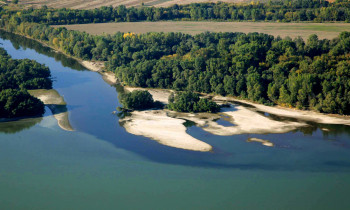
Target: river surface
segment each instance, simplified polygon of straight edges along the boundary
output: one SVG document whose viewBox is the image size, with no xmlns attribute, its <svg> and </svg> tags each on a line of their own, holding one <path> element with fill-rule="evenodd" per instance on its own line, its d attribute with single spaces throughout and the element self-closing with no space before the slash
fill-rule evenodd
<svg viewBox="0 0 350 210">
<path fill-rule="evenodd" d="M 196 152 L 167 147 L 147 138 L 130 134 L 119 124 L 119 118 L 112 113 L 119 105 L 117 96 L 122 87 L 108 85 L 97 72 L 88 71 L 74 60 L 51 50 L 34 41 L 6 33 L 0 32 L 0 47 L 5 48 L 12 57 L 17 59 L 30 58 L 48 66 L 54 79 L 53 87 L 62 95 L 67 103 L 70 122 L 75 131 L 63 131 L 47 107 L 44 117 L 0 124 L 0 209 L 236 209 L 349 209 L 350 203 L 350 127 L 339 125 L 329 125 L 313 124 L 306 128 L 283 134 L 215 136 L 190 123 L 187 132 L 191 135 L 213 146 L 213 152 Z M 268 147 L 256 142 L 245 142 L 250 137 L 266 139 L 274 143 L 276 147 Z M 322 131 L 321 128 L 326 128 L 331 131 Z"/>
</svg>

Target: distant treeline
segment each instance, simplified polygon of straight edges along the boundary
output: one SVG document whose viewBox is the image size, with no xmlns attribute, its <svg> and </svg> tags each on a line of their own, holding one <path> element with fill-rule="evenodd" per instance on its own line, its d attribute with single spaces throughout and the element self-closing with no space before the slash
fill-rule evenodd
<svg viewBox="0 0 350 210">
<path fill-rule="evenodd" d="M 350 32 L 344 32 L 332 40 L 319 40 L 316 35 L 311 35 L 306 42 L 300 38 L 293 39 L 287 38 L 283 39 L 265 34 L 252 33 L 248 34 L 240 33 L 203 33 L 193 36 L 180 33 L 149 33 L 140 35 L 117 33 L 113 35 L 94 36 L 83 32 L 71 31 L 64 28 L 53 28 L 46 25 L 31 23 L 22 23 L 18 25 L 14 22 L 1 21 L 1 26 L 9 31 L 21 34 L 46 43 L 52 47 L 79 58 L 106 61 L 107 69 L 116 73 L 117 77 L 124 83 L 133 86 L 157 88 L 168 88 L 181 91 L 186 90 L 198 92 L 235 96 L 266 104 L 277 104 L 305 109 L 312 109 L 327 113 L 350 114 Z"/>
<path fill-rule="evenodd" d="M 27 89 L 47 89 L 52 88 L 52 82 L 50 78 L 51 75 L 49 69 L 43 65 L 36 62 L 36 61 L 25 59 L 12 59 L 3 48 L 0 48 L 0 118 L 6 118 L 23 117 L 40 115 L 44 113 L 44 105 L 40 100 L 30 95 L 27 91 Z"/>
<path fill-rule="evenodd" d="M 32 8 L 18 11 L 14 10 L 7 10 L 0 8 L 0 13 L 1 19 L 13 19 L 10 21 L 23 22 L 30 22 L 50 24 L 76 24 L 87 23 L 120 22 L 150 21 L 171 20 L 192 20 L 196 21 L 200 20 L 223 21 L 281 21 L 285 22 L 296 21 L 312 21 L 316 22 L 331 21 L 350 21 L 350 4 L 349 0 L 338 0 L 333 3 L 323 0 L 284 0 L 280 1 L 270 1 L 266 3 L 253 2 L 249 3 L 195 3 L 187 5 L 176 5 L 166 8 L 144 7 L 145 6 L 126 8 L 125 6 L 111 7 L 102 7 L 91 10 L 57 9 L 48 8 L 44 6 L 40 9 L 34 9 Z"/>
</svg>

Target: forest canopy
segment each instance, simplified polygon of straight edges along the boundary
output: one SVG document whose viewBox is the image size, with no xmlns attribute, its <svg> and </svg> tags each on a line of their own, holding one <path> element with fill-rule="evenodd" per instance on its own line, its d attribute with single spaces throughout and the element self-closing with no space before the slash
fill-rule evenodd
<svg viewBox="0 0 350 210">
<path fill-rule="evenodd" d="M 8 118 L 25 117 L 42 115 L 44 112 L 44 104 L 38 99 L 32 96 L 28 93 L 27 89 L 48 89 L 52 88 L 51 74 L 47 67 L 32 60 L 24 59 L 12 59 L 3 48 L 0 48 L 0 118 Z"/>
<path fill-rule="evenodd" d="M 126 36 L 120 32 L 113 35 L 92 35 L 82 32 L 68 30 L 64 28 L 53 28 L 44 24 L 24 22 L 16 17 L 17 13 L 7 19 L 0 20 L 0 27 L 8 31 L 27 36 L 40 41 L 71 56 L 87 60 L 93 60 L 106 61 L 106 69 L 115 73 L 118 79 L 126 85 L 150 88 L 162 88 L 173 89 L 177 91 L 192 91 L 200 93 L 213 93 L 221 95 L 228 95 L 270 105 L 276 104 L 288 107 L 296 107 L 300 109 L 309 109 L 327 113 L 350 114 L 350 32 L 344 32 L 332 40 L 320 39 L 315 35 L 311 35 L 307 40 L 275 37 L 267 34 L 251 33 L 212 33 L 206 32 L 194 36 L 180 33 L 159 33 L 135 34 Z M 348 1 L 338 1 L 333 4 L 347 5 Z"/>
</svg>

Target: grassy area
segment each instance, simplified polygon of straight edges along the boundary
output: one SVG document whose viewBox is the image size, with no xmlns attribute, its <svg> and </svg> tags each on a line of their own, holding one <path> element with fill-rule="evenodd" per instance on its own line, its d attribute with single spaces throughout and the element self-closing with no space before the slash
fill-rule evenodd
<svg viewBox="0 0 350 210">
<path fill-rule="evenodd" d="M 92 34 L 113 34 L 119 31 L 124 32 L 144 33 L 151 32 L 179 32 L 188 33 L 194 35 L 205 31 L 220 32 L 242 32 L 246 33 L 255 32 L 270 34 L 276 36 L 286 37 L 287 36 L 294 38 L 300 36 L 305 39 L 312 34 L 317 34 L 321 38 L 331 39 L 338 36 L 341 31 L 350 31 L 350 24 L 346 23 L 276 23 L 254 22 L 186 22 L 164 21 L 162 22 L 134 22 L 112 23 L 89 24 L 69 25 L 63 26 L 68 29 L 82 31 Z M 60 26 L 52 26 L 56 28 Z"/>
</svg>

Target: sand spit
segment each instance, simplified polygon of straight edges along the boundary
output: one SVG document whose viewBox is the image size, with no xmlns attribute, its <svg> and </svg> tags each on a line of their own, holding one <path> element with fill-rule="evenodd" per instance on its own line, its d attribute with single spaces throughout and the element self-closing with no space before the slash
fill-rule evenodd
<svg viewBox="0 0 350 210">
<path fill-rule="evenodd" d="M 185 120 L 168 117 L 166 111 L 162 110 L 148 110 L 146 111 L 136 111 L 132 112 L 130 117 L 126 117 L 120 120 L 126 130 L 130 133 L 137 135 L 141 135 L 155 140 L 162 144 L 167 146 L 189 150 L 205 152 L 212 150 L 212 146 L 193 137 L 186 133 L 186 128 L 183 124 Z"/>
<path fill-rule="evenodd" d="M 319 113 L 312 111 L 300 110 L 296 110 L 285 108 L 278 107 L 268 106 L 263 105 L 249 102 L 244 100 L 240 100 L 228 97 L 215 96 L 214 95 L 213 100 L 218 100 L 235 101 L 253 106 L 256 111 L 260 111 L 279 116 L 287 117 L 304 121 L 314 122 L 324 124 L 336 124 L 349 125 L 350 127 L 350 118 L 348 117 L 343 117 L 333 116 L 326 114 Z"/>
<path fill-rule="evenodd" d="M 151 89 L 135 87 L 124 86 L 124 90 L 130 92 L 134 91 L 135 90 L 147 90 L 152 96 L 155 101 L 159 101 L 165 104 L 168 104 L 168 99 L 171 93 L 174 92 L 174 91 L 166 89 Z"/>
<path fill-rule="evenodd" d="M 247 142 L 256 142 L 260 143 L 265 146 L 272 147 L 274 146 L 274 144 L 268 140 L 261 139 L 257 138 L 249 138 L 248 137 Z"/>
<path fill-rule="evenodd" d="M 242 134 L 249 134 L 253 133 L 255 134 L 278 133 L 285 133 L 307 125 L 306 123 L 296 122 L 290 122 L 286 121 L 282 122 L 273 120 L 247 108 L 243 106 L 239 105 L 231 105 L 231 108 L 222 108 L 222 112 L 216 114 L 204 113 L 180 113 L 172 112 L 168 115 L 175 118 L 188 120 L 193 122 L 204 130 L 214 135 L 227 136 Z M 231 126 L 223 126 L 215 121 L 223 118 L 227 121 L 234 125 Z"/>
<path fill-rule="evenodd" d="M 38 89 L 40 90 L 29 90 L 28 92 L 33 96 L 40 99 L 51 111 L 54 117 L 57 121 L 59 126 L 60 127 L 64 130 L 69 131 L 74 131 L 74 130 L 70 124 L 68 115 L 68 111 L 64 99 L 57 91 L 52 89 L 48 90 L 42 89 Z"/>
</svg>

